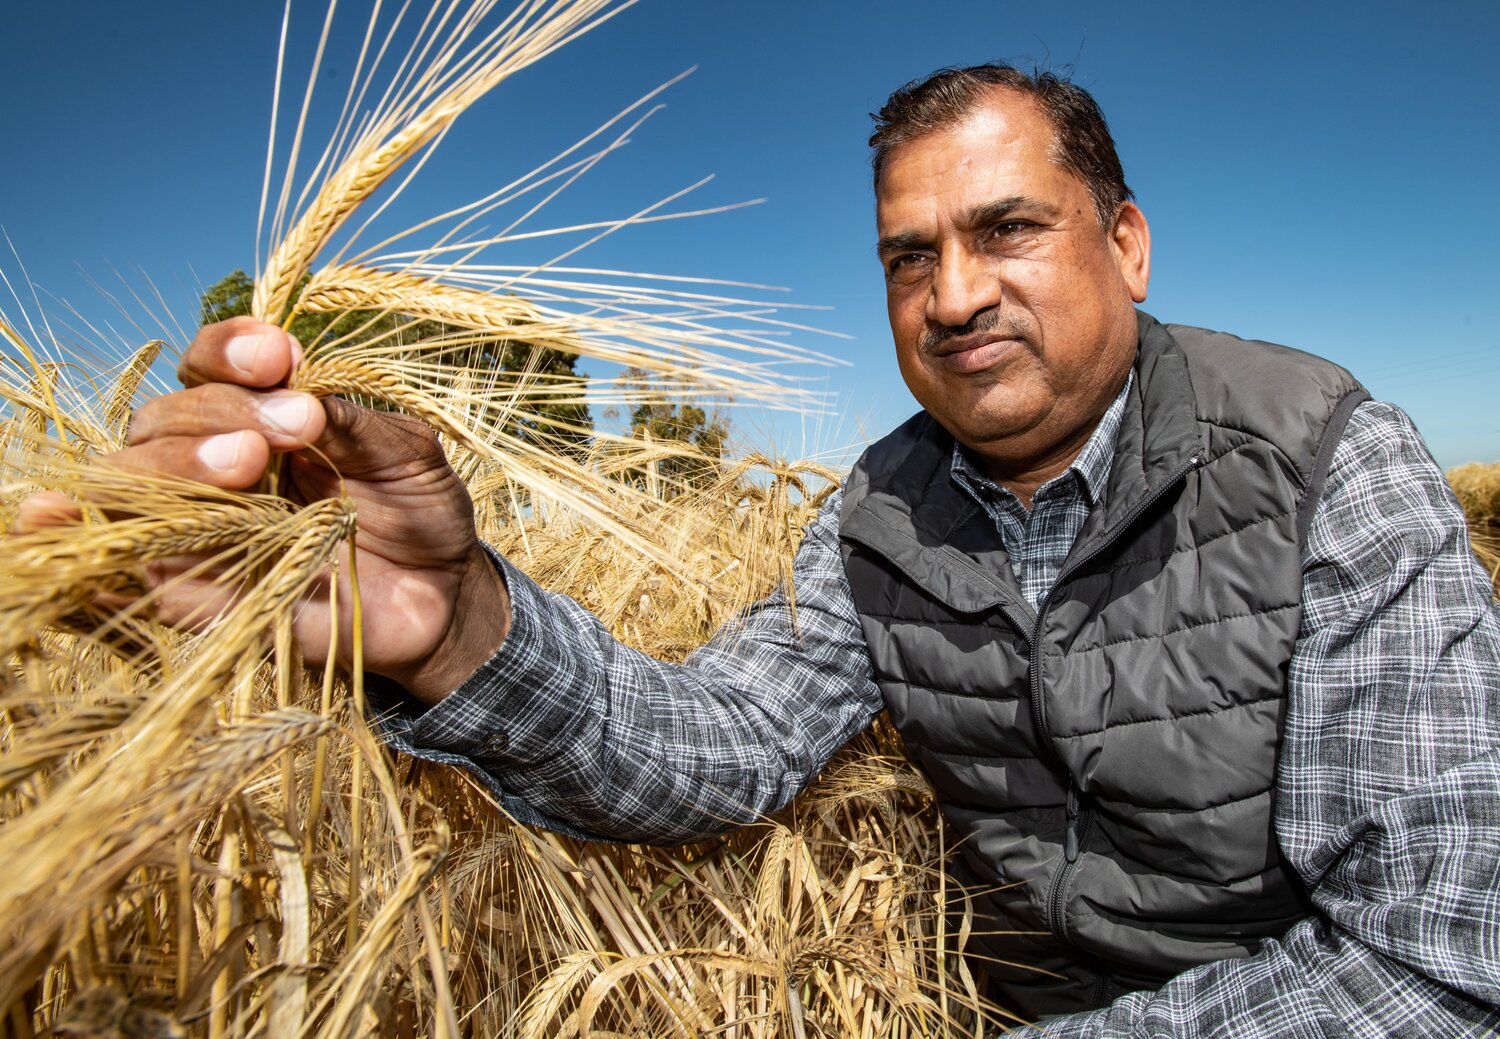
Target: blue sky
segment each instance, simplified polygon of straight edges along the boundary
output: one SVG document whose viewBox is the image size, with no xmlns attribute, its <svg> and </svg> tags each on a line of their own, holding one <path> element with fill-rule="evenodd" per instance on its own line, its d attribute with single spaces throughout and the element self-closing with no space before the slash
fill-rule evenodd
<svg viewBox="0 0 1500 1039">
<path fill-rule="evenodd" d="M 811 373 L 834 394 L 834 415 L 799 421 L 741 409 L 733 417 L 745 447 L 772 439 L 785 454 L 830 451 L 889 428 L 912 410 L 888 345 L 864 148 L 870 113 L 893 87 L 942 65 L 1004 59 L 1067 68 L 1101 100 L 1155 241 L 1151 313 L 1297 346 L 1336 359 L 1414 416 L 1441 464 L 1500 457 L 1500 333 L 1491 322 L 1500 278 L 1500 207 L 1494 203 L 1500 157 L 1500 4 L 1176 3 L 840 2 L 645 0 L 590 36 L 508 82 L 463 118 L 405 200 L 433 213 L 479 196 L 584 134 L 642 94 L 694 64 L 699 70 L 666 95 L 667 108 L 554 207 L 552 222 L 624 215 L 713 173 L 694 206 L 766 197 L 765 205 L 699 220 L 627 230 L 580 259 L 590 265 L 784 284 L 792 302 L 830 306 L 814 322 L 851 338 L 803 341 L 852 363 Z M 0 220 L 33 282 L 136 343 L 142 334 L 121 324 L 87 279 L 122 293 L 116 271 L 138 289 L 149 279 L 184 323 L 192 321 L 198 289 L 237 266 L 250 268 L 281 5 L 273 2 L 55 1 L 7 6 L 7 58 L 0 66 Z M 330 101 L 341 98 L 351 52 L 335 46 L 320 83 Z M 321 3 L 303 2 L 293 11 L 292 32 L 305 51 L 321 18 Z M 363 5 L 344 0 L 346 27 L 362 21 Z"/>
</svg>

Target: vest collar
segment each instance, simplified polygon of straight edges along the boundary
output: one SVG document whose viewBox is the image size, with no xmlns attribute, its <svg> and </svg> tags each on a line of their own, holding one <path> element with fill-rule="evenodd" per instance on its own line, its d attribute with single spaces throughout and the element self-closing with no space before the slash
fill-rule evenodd
<svg viewBox="0 0 1500 1039">
<path fill-rule="evenodd" d="M 1023 596 L 989 515 L 955 484 L 950 472 L 953 438 L 924 411 L 906 422 L 860 460 L 850 478 L 845 496 L 856 503 L 841 517 L 841 536 L 870 547 L 955 612 L 979 613 L 1000 605 L 1015 625 L 1028 634 L 1036 615 Z M 1091 512 L 1073 552 L 1108 541 L 1203 456 L 1192 387 L 1185 356 L 1168 331 L 1151 316 L 1138 311 L 1140 338 L 1135 373 L 1115 447 L 1105 501 Z"/>
<path fill-rule="evenodd" d="M 1136 374 L 1118 433 L 1108 485 L 1102 508 L 1095 508 L 1079 536 L 1079 547 L 1110 539 L 1135 518 L 1143 506 L 1203 459 L 1204 447 L 1196 415 L 1196 400 L 1185 354 L 1165 327 L 1143 311 L 1137 311 L 1139 334 Z"/>
</svg>

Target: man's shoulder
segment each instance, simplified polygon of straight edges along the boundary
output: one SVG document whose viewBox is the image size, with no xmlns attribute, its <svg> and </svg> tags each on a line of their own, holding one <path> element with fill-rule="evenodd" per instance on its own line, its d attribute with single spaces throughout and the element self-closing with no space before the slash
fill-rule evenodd
<svg viewBox="0 0 1500 1039">
<path fill-rule="evenodd" d="M 1269 341 L 1245 338 L 1224 332 L 1180 324 L 1162 325 L 1184 358 L 1199 422 L 1268 438 L 1296 454 L 1310 443 L 1316 448 L 1318 432 L 1339 413 L 1345 414 L 1353 403 L 1368 396 L 1361 384 L 1346 368 L 1313 353 Z"/>
<path fill-rule="evenodd" d="M 840 509 L 842 534 L 850 531 L 849 522 L 860 513 L 879 515 L 886 526 L 903 527 L 917 520 L 917 515 L 950 516 L 955 508 L 954 496 L 958 493 L 950 478 L 954 439 L 941 424 L 923 410 L 868 447 L 854 465 L 844 483 Z"/>
<path fill-rule="evenodd" d="M 951 457 L 953 437 L 925 411 L 919 411 L 868 447 L 856 461 L 845 484 L 845 496 L 847 500 L 851 491 L 858 494 L 870 483 L 881 484 L 905 474 L 913 476 L 941 460 Z"/>
<path fill-rule="evenodd" d="M 1354 375 L 1333 361 L 1308 351 L 1269 341 L 1242 337 L 1231 333 L 1182 324 L 1169 323 L 1163 325 L 1186 356 L 1191 377 L 1200 397 L 1211 401 L 1226 395 L 1240 400 L 1247 396 L 1280 395 L 1301 389 L 1336 398 L 1361 387 Z"/>
</svg>

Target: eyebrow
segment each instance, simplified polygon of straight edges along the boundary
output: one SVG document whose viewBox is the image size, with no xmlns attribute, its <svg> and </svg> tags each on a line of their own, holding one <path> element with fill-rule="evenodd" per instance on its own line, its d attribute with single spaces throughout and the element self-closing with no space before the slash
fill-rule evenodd
<svg viewBox="0 0 1500 1039">
<path fill-rule="evenodd" d="M 908 251 L 919 248 L 926 244 L 926 236 L 913 232 L 904 232 L 881 237 L 876 244 L 876 252 L 883 255 L 888 253 Z"/>
<path fill-rule="evenodd" d="M 1014 195 L 979 205 L 969 212 L 966 223 L 970 227 L 978 227 L 1001 222 L 1018 209 L 1028 209 L 1046 218 L 1053 218 L 1057 215 L 1054 207 L 1041 200 L 1031 196 Z"/>
<path fill-rule="evenodd" d="M 1024 208 L 1036 210 L 1038 214 L 1049 219 L 1055 219 L 1057 213 L 1053 207 L 1032 196 L 1014 195 L 990 201 L 976 206 L 967 213 L 964 222 L 967 227 L 978 227 L 1001 222 L 1016 210 Z M 881 255 L 924 248 L 930 243 L 927 235 L 914 231 L 897 233 L 879 238 L 876 244 L 876 252 Z"/>
</svg>

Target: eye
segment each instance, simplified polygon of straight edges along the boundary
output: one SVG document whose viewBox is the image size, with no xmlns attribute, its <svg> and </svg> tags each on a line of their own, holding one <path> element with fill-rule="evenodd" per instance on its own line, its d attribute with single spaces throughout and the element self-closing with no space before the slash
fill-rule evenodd
<svg viewBox="0 0 1500 1039">
<path fill-rule="evenodd" d="M 976 248 L 988 251 L 1002 251 L 1021 248 L 1033 239 L 1040 225 L 1032 221 L 1023 219 L 1008 219 L 983 227 L 976 237 Z"/>
<path fill-rule="evenodd" d="M 911 252 L 894 255 L 886 261 L 886 273 L 888 281 L 899 284 L 910 284 L 923 278 L 931 264 L 931 258 L 926 253 Z"/>
<path fill-rule="evenodd" d="M 1029 221 L 1021 220 L 1009 220 L 992 226 L 988 229 L 989 237 L 998 239 L 1014 237 L 1033 229 L 1036 225 Z"/>
</svg>

